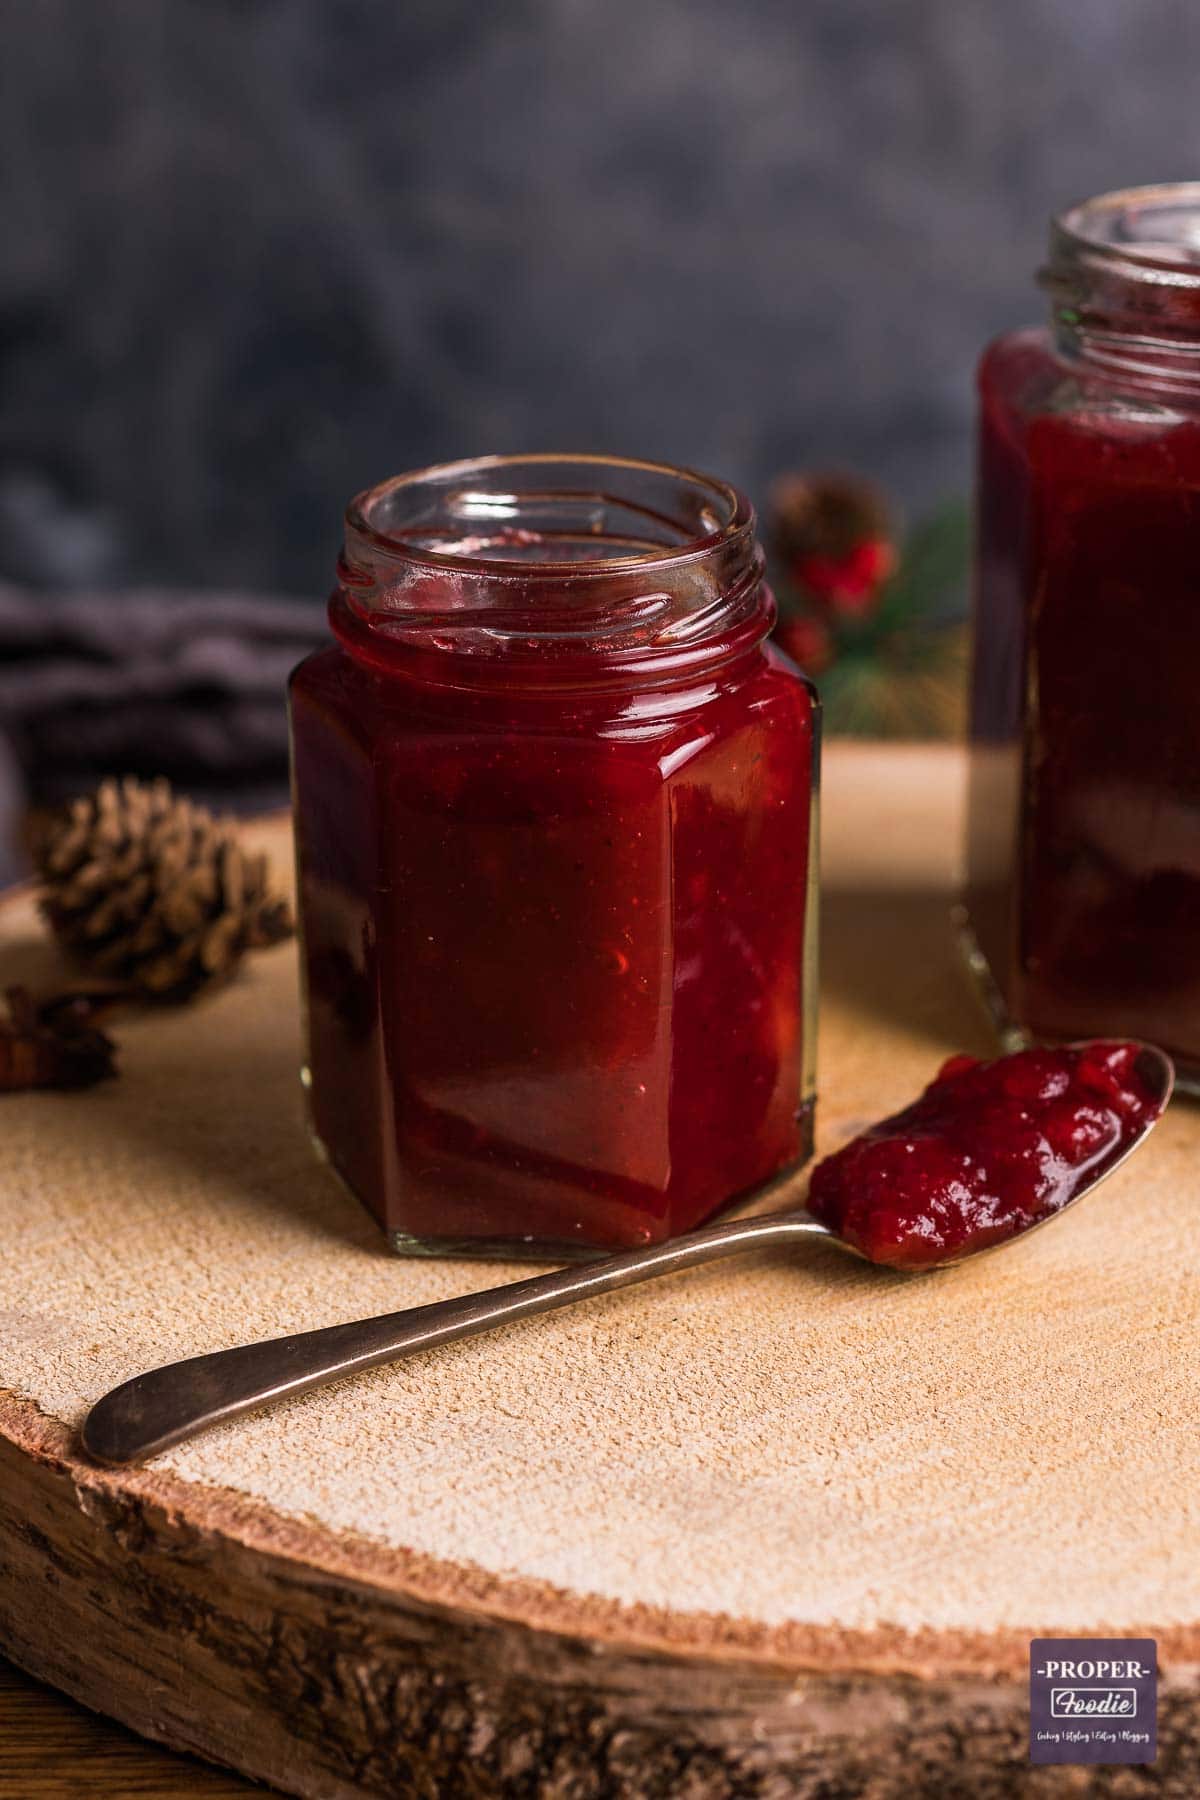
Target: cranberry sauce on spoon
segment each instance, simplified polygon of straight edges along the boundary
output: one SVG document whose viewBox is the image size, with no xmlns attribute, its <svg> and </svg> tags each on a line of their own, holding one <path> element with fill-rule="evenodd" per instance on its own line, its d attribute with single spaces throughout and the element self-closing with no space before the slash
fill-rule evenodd
<svg viewBox="0 0 1200 1800">
<path fill-rule="evenodd" d="M 1024 1050 L 986 1063 L 962 1054 L 949 1059 L 923 1094 L 905 1109 L 874 1125 L 816 1166 L 807 1201 L 812 1214 L 870 1260 L 903 1269 L 920 1269 L 955 1260 L 1018 1235 L 1058 1211 L 1121 1156 L 1163 1109 L 1164 1096 L 1141 1063 L 1143 1045 L 1127 1042 L 1099 1042 L 1066 1047 Z"/>
</svg>

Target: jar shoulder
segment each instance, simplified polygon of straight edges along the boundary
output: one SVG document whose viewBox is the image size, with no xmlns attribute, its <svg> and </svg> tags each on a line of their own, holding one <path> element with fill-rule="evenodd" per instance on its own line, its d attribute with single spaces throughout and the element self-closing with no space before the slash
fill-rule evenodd
<svg viewBox="0 0 1200 1800">
<path fill-rule="evenodd" d="M 1037 326 L 1009 332 L 993 340 L 985 350 L 978 365 L 977 382 L 983 413 L 1008 417 L 1016 421 L 1033 419 L 1045 412 L 1070 411 L 1086 394 L 1090 383 L 1077 364 L 1061 354 L 1046 326 Z"/>
<path fill-rule="evenodd" d="M 332 698 L 343 694 L 350 695 L 362 689 L 361 674 L 352 661 L 336 644 L 331 643 L 311 651 L 292 671 L 287 682 L 289 699 Z"/>
<path fill-rule="evenodd" d="M 771 730 L 786 736 L 813 734 L 819 706 L 812 686 L 787 658 L 766 644 L 736 679 L 711 681 L 690 692 L 593 696 L 512 693 L 499 688 L 491 692 L 428 692 L 410 681 L 380 676 L 334 643 L 313 653 L 294 670 L 288 685 L 293 712 L 315 710 L 352 727 L 361 738 L 401 736 L 409 732 L 424 737 L 501 737 L 515 740 L 568 734 L 578 740 L 625 741 L 633 751 L 640 744 L 650 758 L 694 741 L 697 748 L 749 729 Z"/>
<path fill-rule="evenodd" d="M 1195 392 L 1181 386 L 1168 387 L 1148 374 L 1141 380 L 1130 368 L 1107 368 L 1060 345 L 1047 327 L 1039 326 L 1009 332 L 990 342 L 979 361 L 977 379 L 981 417 L 999 428 L 1018 433 L 1046 418 L 1099 437 L 1151 438 L 1176 428 L 1200 426 L 1200 385 Z"/>
</svg>

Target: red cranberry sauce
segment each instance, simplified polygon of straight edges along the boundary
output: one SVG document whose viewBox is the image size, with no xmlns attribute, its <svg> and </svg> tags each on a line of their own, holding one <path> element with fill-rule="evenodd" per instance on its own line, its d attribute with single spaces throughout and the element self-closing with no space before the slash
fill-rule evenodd
<svg viewBox="0 0 1200 1800">
<path fill-rule="evenodd" d="M 949 1261 L 1017 1235 L 1067 1204 L 1085 1181 L 1121 1153 L 1162 1107 L 1138 1068 L 1139 1044 L 1096 1043 L 1081 1047 L 1025 1050 L 987 1063 L 964 1055 L 950 1058 L 924 1093 L 906 1109 L 876 1124 L 815 1167 L 807 1202 L 812 1213 L 874 1262 L 917 1270 Z"/>
<path fill-rule="evenodd" d="M 1043 332 L 1029 331 L 1002 339 L 981 364 L 980 484 L 967 904 L 972 927 L 1011 1017 L 1043 1038 L 1128 1036 L 1159 1043 L 1190 1069 L 1200 1072 L 1200 735 L 1197 731 L 1197 688 L 1200 681 L 1200 417 L 1180 414 L 1158 396 L 1120 401 L 1096 378 L 1064 364 Z"/>
</svg>

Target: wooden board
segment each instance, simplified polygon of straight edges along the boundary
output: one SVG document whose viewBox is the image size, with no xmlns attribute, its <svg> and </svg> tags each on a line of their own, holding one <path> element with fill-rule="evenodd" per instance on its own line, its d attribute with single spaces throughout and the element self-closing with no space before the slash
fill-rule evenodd
<svg viewBox="0 0 1200 1800">
<path fill-rule="evenodd" d="M 92 1469 L 75 1452 L 73 1432 L 91 1399 L 139 1368 L 224 1344 L 437 1298 L 525 1271 L 501 1265 L 398 1261 L 312 1155 L 301 1122 L 293 951 L 284 946 L 210 1003 L 121 1025 L 122 1079 L 86 1094 L 3 1097 L 0 1211 L 0 1646 L 26 1668 L 144 1733 L 317 1800 L 356 1795 L 975 1796 L 1080 1792 L 1078 1772 L 1028 1769 L 1024 1710 L 1028 1641 L 1034 1631 L 1155 1635 L 1164 1671 L 1157 1769 L 1096 1775 L 1087 1792 L 1200 1792 L 1200 1562 L 1196 1466 L 1200 1112 L 1178 1104 L 1144 1153 L 1069 1220 L 998 1257 L 922 1280 L 892 1276 L 825 1251 L 721 1264 L 429 1355 L 226 1427 L 126 1475 Z M 955 964 L 947 918 L 959 832 L 961 762 L 953 751 L 834 746 L 826 765 L 821 1148 L 911 1095 L 950 1049 L 989 1047 L 981 1014 Z M 0 981 L 50 979 L 55 969 L 27 895 L 0 909 Z M 263 839 L 286 865 L 286 827 L 272 825 Z"/>
<path fill-rule="evenodd" d="M 253 1800 L 264 1791 L 232 1772 L 150 1744 L 118 1724 L 76 1704 L 59 1691 L 37 1681 L 0 1658 L 0 1800 L 110 1800 Z"/>
</svg>

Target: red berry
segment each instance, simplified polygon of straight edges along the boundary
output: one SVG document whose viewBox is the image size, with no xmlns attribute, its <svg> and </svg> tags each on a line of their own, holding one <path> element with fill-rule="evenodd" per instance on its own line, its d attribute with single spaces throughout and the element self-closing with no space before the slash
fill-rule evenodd
<svg viewBox="0 0 1200 1800">
<path fill-rule="evenodd" d="M 799 556 L 792 564 L 793 579 L 831 613 L 851 618 L 862 617 L 873 609 L 882 585 L 894 571 L 896 560 L 895 547 L 884 538 L 866 538 L 842 556 L 812 554 Z"/>
<path fill-rule="evenodd" d="M 809 614 L 780 620 L 773 633 L 773 640 L 800 668 L 812 675 L 818 674 L 828 667 L 834 659 L 835 650 L 831 634 L 825 622 Z"/>
</svg>

